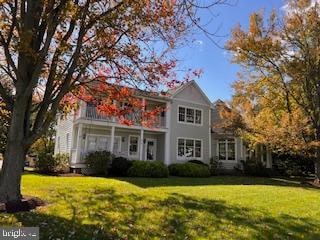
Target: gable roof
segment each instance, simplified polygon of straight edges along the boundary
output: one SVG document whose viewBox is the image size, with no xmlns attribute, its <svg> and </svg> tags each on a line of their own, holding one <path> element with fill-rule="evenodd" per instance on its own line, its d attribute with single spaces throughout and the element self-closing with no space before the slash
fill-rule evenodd
<svg viewBox="0 0 320 240">
<path fill-rule="evenodd" d="M 168 92 L 170 93 L 172 98 L 179 94 L 180 93 L 188 87 L 192 85 L 198 90 L 206 102 L 211 106 L 211 102 L 204 92 L 203 91 L 196 82 L 196 81 L 193 80 L 186 83 L 182 84 L 177 88 L 170 91 Z"/>
</svg>

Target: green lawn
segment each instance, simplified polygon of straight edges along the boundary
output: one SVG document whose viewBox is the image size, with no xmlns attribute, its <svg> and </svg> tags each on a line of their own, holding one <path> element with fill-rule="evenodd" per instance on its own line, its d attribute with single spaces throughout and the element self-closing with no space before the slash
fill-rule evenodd
<svg viewBox="0 0 320 240">
<path fill-rule="evenodd" d="M 40 226 L 41 239 L 200 239 L 320 239 L 320 190 L 302 186 L 297 183 L 278 179 L 251 178 L 241 177 L 214 177 L 206 179 L 176 178 L 161 179 L 125 178 L 112 179 L 85 177 L 51 177 L 32 174 L 26 174 L 23 178 L 23 194 L 37 196 L 47 201 L 49 205 L 31 212 L 12 214 L 0 214 L 0 225 Z"/>
</svg>

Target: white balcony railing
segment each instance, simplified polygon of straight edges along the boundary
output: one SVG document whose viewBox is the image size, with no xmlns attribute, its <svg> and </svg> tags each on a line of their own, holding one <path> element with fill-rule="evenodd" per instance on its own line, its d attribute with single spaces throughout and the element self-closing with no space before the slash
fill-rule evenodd
<svg viewBox="0 0 320 240">
<path fill-rule="evenodd" d="M 100 114 L 99 114 L 94 106 L 91 106 L 87 105 L 85 109 L 85 119 L 92 120 L 104 121 L 117 123 L 118 121 L 119 120 L 115 117 L 111 117 Z M 159 128 L 165 128 L 166 126 L 166 118 L 163 116 L 158 116 L 158 120 L 154 123 L 152 127 Z M 137 115 L 135 114 L 131 114 L 124 116 L 126 120 L 127 119 L 133 121 L 133 124 L 136 125 L 140 125 L 140 124 L 137 120 Z"/>
<path fill-rule="evenodd" d="M 102 120 L 111 122 L 115 122 L 115 119 L 112 117 L 105 116 L 98 113 L 95 107 L 91 106 L 86 106 L 86 111 L 85 116 L 87 119 Z"/>
</svg>

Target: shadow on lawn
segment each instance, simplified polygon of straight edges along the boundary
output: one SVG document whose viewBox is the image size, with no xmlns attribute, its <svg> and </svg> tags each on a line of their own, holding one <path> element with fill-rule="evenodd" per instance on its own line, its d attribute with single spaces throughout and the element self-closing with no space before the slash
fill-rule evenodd
<svg viewBox="0 0 320 240">
<path fill-rule="evenodd" d="M 133 184 L 139 187 L 145 188 L 154 187 L 182 186 L 221 185 L 268 185 L 277 186 L 298 187 L 310 189 L 320 189 L 310 185 L 302 184 L 300 181 L 304 179 L 296 179 L 274 178 L 265 178 L 253 177 L 231 176 L 216 176 L 208 178 L 186 178 L 180 177 L 158 178 L 131 178 L 127 177 L 115 178 L 115 179 Z"/>
<path fill-rule="evenodd" d="M 320 234 L 318 228 L 320 223 L 308 218 L 296 218 L 289 215 L 281 215 L 277 217 L 271 217 L 269 213 L 230 205 L 223 201 L 196 198 L 175 193 L 157 197 L 149 195 L 125 194 L 119 194 L 113 189 L 108 187 L 75 192 L 70 189 L 60 190 L 52 199 L 53 205 L 46 211 L 38 211 L 26 213 L 18 213 L 14 215 L 23 226 L 40 226 L 41 239 L 145 239 L 195 239 L 199 238 L 210 239 L 302 239 L 303 235 L 309 239 L 320 239 Z"/>
</svg>

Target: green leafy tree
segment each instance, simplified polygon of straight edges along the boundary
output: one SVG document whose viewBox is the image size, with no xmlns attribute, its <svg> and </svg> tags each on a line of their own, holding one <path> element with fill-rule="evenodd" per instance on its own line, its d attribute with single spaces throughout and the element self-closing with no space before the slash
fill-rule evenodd
<svg viewBox="0 0 320 240">
<path fill-rule="evenodd" d="M 289 1 L 287 7 L 288 11 L 284 15 L 279 17 L 276 12 L 272 12 L 269 18 L 265 20 L 262 13 L 253 13 L 250 18 L 249 30 L 243 30 L 240 25 L 233 30 L 232 37 L 226 46 L 233 54 L 233 61 L 241 65 L 244 71 L 240 75 L 240 79 L 234 84 L 235 94 L 233 98 L 233 110 L 242 116 L 242 120 L 245 126 L 240 129 L 241 134 L 252 142 L 267 144 L 274 149 L 315 156 L 316 182 L 319 182 L 320 174 L 320 5 L 312 1 L 304 0 Z"/>
</svg>

